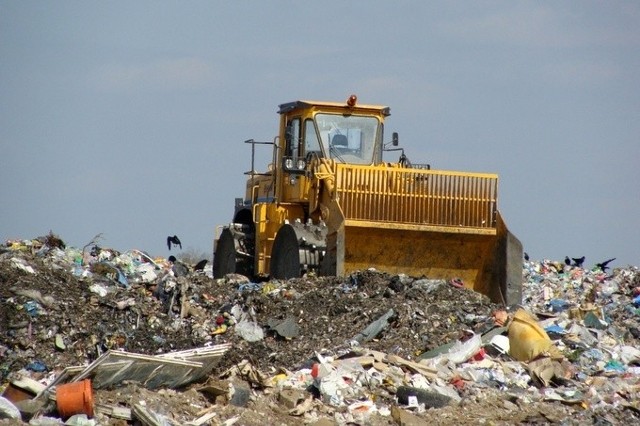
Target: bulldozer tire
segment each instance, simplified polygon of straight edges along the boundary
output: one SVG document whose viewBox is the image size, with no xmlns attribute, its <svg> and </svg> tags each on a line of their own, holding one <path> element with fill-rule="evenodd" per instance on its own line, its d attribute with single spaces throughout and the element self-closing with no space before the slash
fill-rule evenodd
<svg viewBox="0 0 640 426">
<path fill-rule="evenodd" d="M 273 245 L 272 253 L 270 263 L 270 274 L 272 278 L 279 279 L 284 279 L 297 278 L 301 276 L 300 254 L 298 242 L 295 230 L 291 225 L 285 224 L 280 229 L 276 235 Z"/>
<path fill-rule="evenodd" d="M 216 246 L 216 250 L 214 254 L 213 265 L 213 272 L 214 278 L 222 278 L 227 274 L 236 272 L 237 258 L 233 234 L 228 229 L 224 229 L 221 234 Z"/>
</svg>

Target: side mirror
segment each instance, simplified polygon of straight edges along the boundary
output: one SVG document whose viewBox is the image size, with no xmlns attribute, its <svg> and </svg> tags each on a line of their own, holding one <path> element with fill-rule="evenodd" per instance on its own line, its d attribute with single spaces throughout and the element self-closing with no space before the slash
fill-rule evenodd
<svg viewBox="0 0 640 426">
<path fill-rule="evenodd" d="M 392 135 L 392 145 L 394 146 L 398 146 L 399 142 L 399 139 L 398 132 L 393 132 Z"/>
</svg>

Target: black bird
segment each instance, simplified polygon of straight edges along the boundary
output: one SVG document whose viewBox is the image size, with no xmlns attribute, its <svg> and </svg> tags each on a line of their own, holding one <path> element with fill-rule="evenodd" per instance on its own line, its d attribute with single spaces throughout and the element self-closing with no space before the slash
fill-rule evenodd
<svg viewBox="0 0 640 426">
<path fill-rule="evenodd" d="M 194 271 L 203 271 L 205 266 L 206 265 L 208 261 L 207 259 L 203 259 L 194 266 Z"/>
<path fill-rule="evenodd" d="M 168 236 L 167 239 L 167 245 L 169 250 L 171 250 L 172 244 L 180 247 L 181 250 L 182 248 L 181 242 L 179 239 L 176 235 L 172 236 Z"/>
<path fill-rule="evenodd" d="M 530 258 L 527 252 L 524 252 L 524 259 L 525 261 L 529 261 Z"/>
<path fill-rule="evenodd" d="M 616 259 L 617 258 L 612 258 L 600 263 L 595 264 L 597 265 L 595 266 L 600 269 L 604 272 L 608 269 L 608 264 Z"/>
<path fill-rule="evenodd" d="M 571 264 L 571 259 L 567 256 L 566 255 L 564 261 L 567 266 L 570 266 Z"/>
<path fill-rule="evenodd" d="M 573 266 L 580 267 L 582 267 L 585 260 L 585 256 L 583 256 L 579 258 L 572 258 L 573 262 Z"/>
</svg>

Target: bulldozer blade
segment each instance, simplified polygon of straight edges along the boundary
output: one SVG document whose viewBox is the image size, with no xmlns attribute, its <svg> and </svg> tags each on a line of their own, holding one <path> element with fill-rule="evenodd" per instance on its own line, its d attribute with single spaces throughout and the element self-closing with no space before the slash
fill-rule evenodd
<svg viewBox="0 0 640 426">
<path fill-rule="evenodd" d="M 404 273 L 410 276 L 437 279 L 460 279 L 464 286 L 486 295 L 494 302 L 509 305 L 521 303 L 522 265 L 522 245 L 507 229 L 500 217 L 496 234 L 468 233 L 458 230 L 430 230 L 415 226 L 407 227 L 376 222 L 352 221 L 347 220 L 333 232 L 328 235 L 327 258 L 338 277 L 373 267 L 379 271 L 394 274 Z"/>
</svg>

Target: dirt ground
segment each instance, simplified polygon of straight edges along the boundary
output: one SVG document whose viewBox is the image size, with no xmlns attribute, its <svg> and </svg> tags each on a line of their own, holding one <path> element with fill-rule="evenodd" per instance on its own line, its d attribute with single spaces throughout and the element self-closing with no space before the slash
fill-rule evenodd
<svg viewBox="0 0 640 426">
<path fill-rule="evenodd" d="M 142 403 L 170 424 L 180 424 L 214 412 L 207 424 L 232 425 L 364 424 L 369 425 L 425 424 L 439 425 L 504 424 L 630 424 L 640 421 L 637 405 L 638 381 L 623 391 L 610 390 L 610 400 L 593 403 L 588 382 L 579 384 L 586 396 L 579 401 L 548 401 L 543 390 L 531 384 L 525 389 L 502 384 L 478 384 L 467 380 L 457 387 L 460 401 L 438 408 L 410 408 L 397 403 L 394 384 L 380 383 L 361 397 L 374 403 L 379 409 L 365 416 L 354 416 L 345 405 L 335 407 L 322 401 L 311 389 L 305 391 L 311 407 L 300 415 L 293 415 L 276 387 L 262 387 L 227 373 L 244 360 L 267 377 L 309 368 L 318 360 L 317 355 L 338 358 L 356 350 L 368 349 L 416 361 L 419 355 L 461 338 L 470 331 L 483 334 L 495 327 L 492 313 L 500 307 L 478 293 L 443 282 L 365 271 L 343 278 L 321 276 L 253 284 L 239 275 L 215 280 L 201 272 L 191 271 L 173 281 L 134 282 L 120 285 L 110 276 L 97 273 L 87 277 L 72 273 L 74 265 L 58 253 L 6 248 L 0 250 L 0 376 L 4 387 L 15 372 L 26 369 L 34 380 L 49 381 L 68 366 L 86 365 L 111 348 L 136 353 L 155 354 L 222 343 L 232 344 L 208 380 L 247 389 L 248 400 L 240 404 L 201 391 L 205 383 L 194 383 L 182 389 L 149 390 L 134 383 L 95 392 L 95 403 L 127 407 Z M 262 327 L 264 338 L 251 343 L 235 332 L 230 313 L 239 311 Z M 388 324 L 375 338 L 355 346 L 353 342 L 371 323 L 391 312 Z M 121 425 L 137 423 L 100 414 L 96 424 Z M 630 314 L 619 308 L 616 319 L 623 327 Z M 623 284 L 628 291 L 640 281 L 633 277 Z M 100 284 L 109 291 L 105 295 L 97 294 L 93 284 Z M 171 266 L 163 263 L 158 277 L 168 274 Z M 637 338 L 628 335 L 628 344 L 638 347 Z M 398 420 L 397 407 L 407 416 Z M 34 273 L 15 265 L 29 265 Z M 56 344 L 56 335 L 63 345 Z"/>
</svg>

